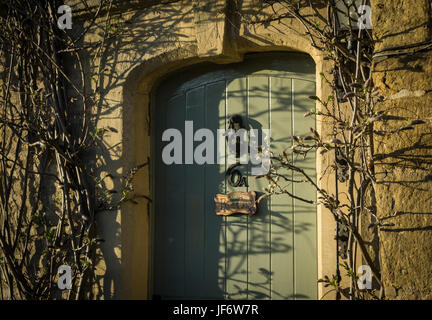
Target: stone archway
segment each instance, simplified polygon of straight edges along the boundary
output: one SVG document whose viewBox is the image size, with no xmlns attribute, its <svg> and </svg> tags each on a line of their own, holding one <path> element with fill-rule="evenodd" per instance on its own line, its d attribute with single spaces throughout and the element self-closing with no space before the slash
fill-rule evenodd
<svg viewBox="0 0 432 320">
<path fill-rule="evenodd" d="M 321 97 L 326 96 L 329 92 L 319 74 L 326 69 L 325 61 L 320 53 L 310 46 L 309 39 L 294 32 L 285 34 L 279 33 L 274 33 L 262 41 L 258 41 L 260 34 L 247 31 L 240 37 L 232 37 L 228 34 L 219 35 L 213 50 L 202 43 L 212 43 L 208 40 L 214 30 L 225 30 L 217 24 L 205 24 L 201 32 L 201 36 L 196 38 L 197 45 L 184 46 L 152 57 L 137 63 L 135 67 L 131 68 L 122 87 L 122 102 L 123 106 L 122 121 L 123 166 L 129 168 L 147 161 L 151 154 L 149 133 L 151 124 L 149 116 L 152 89 L 166 75 L 180 68 L 206 61 L 223 64 L 241 61 L 244 54 L 248 52 L 295 51 L 307 53 L 314 59 L 316 66 L 316 80 L 317 96 Z M 124 205 L 120 213 L 121 219 L 122 267 L 122 295 L 126 298 L 149 298 L 152 291 L 150 277 L 152 271 L 150 267 L 151 243 L 150 213 L 151 203 L 146 200 L 139 200 L 138 206 Z M 318 206 L 318 277 L 335 272 L 336 250 L 333 237 L 334 223 L 331 216 L 324 214 L 322 209 Z M 137 174 L 135 192 L 143 194 L 150 194 L 151 188 L 150 171 L 146 169 Z M 324 161 L 318 156 L 317 163 L 317 170 L 319 176 L 322 171 Z M 324 129 L 318 121 L 317 128 L 320 133 Z M 322 296 L 323 288 L 319 286 L 318 298 Z M 203 36 L 206 32 L 211 34 L 207 38 Z M 328 183 L 325 178 L 320 183 Z"/>
</svg>

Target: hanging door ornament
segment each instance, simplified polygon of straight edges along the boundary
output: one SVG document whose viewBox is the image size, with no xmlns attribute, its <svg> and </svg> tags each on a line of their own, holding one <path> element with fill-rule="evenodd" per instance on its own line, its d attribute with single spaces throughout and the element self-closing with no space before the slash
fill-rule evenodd
<svg viewBox="0 0 432 320">
<path fill-rule="evenodd" d="M 239 130 L 246 130 L 241 115 L 233 115 L 228 122 L 228 127 L 230 130 L 226 137 L 228 146 L 229 155 L 235 155 L 236 163 L 232 164 L 227 170 L 225 176 L 226 180 L 230 186 L 234 188 L 241 187 L 248 187 L 247 180 L 247 176 L 244 176 L 238 167 L 242 164 L 239 161 L 245 151 L 248 155 L 247 149 L 242 151 L 242 145 L 246 145 L 247 136 L 246 132 L 239 132 Z M 224 216 L 240 213 L 241 214 L 254 215 L 257 211 L 256 196 L 256 192 L 252 191 L 248 192 L 234 191 L 228 194 L 216 194 L 214 198 L 216 214 Z"/>
<path fill-rule="evenodd" d="M 251 215 L 255 214 L 257 210 L 256 201 L 256 193 L 253 191 L 247 192 L 243 192 L 235 191 L 228 194 L 216 194 L 214 199 L 215 203 L 216 210 L 216 214 L 225 216 L 230 215 L 237 213 Z"/>
</svg>

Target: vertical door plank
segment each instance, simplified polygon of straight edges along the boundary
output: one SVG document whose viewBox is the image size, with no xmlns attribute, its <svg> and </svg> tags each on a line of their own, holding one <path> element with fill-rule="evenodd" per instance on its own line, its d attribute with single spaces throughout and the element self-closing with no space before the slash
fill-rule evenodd
<svg viewBox="0 0 432 320">
<path fill-rule="evenodd" d="M 227 278 L 226 281 L 227 299 L 247 299 L 247 217 L 240 215 L 226 216 L 226 274 Z M 241 78 L 230 81 L 227 87 L 227 120 L 233 115 L 238 114 L 242 116 L 245 121 L 247 114 L 246 106 L 247 100 L 246 93 L 247 86 L 245 78 Z M 227 193 L 234 191 L 246 191 L 245 187 L 234 188 L 227 184 Z M 227 167 L 231 164 L 227 163 Z"/>
<path fill-rule="evenodd" d="M 215 148 L 214 164 L 205 164 L 205 230 L 204 253 L 204 269 L 203 298 L 208 299 L 223 299 L 225 290 L 225 244 L 224 217 L 217 216 L 215 212 L 214 196 L 218 193 L 225 193 L 225 182 L 224 178 L 225 168 L 225 164 L 218 164 L 216 150 Z M 206 128 L 211 130 L 215 139 L 215 147 L 217 142 L 217 128 L 225 129 L 225 81 L 220 81 L 213 84 L 207 84 L 205 99 L 206 103 L 205 110 Z"/>
<path fill-rule="evenodd" d="M 185 164 L 185 174 L 184 178 L 185 196 L 185 240 L 184 244 L 185 248 L 185 298 L 201 297 L 203 287 L 204 275 L 204 247 L 205 213 L 204 203 L 205 199 L 205 173 L 203 165 L 197 165 L 194 160 L 194 164 Z M 204 86 L 192 89 L 186 93 L 186 121 L 193 121 L 193 132 L 205 127 Z M 193 151 L 199 143 L 191 141 L 194 146 Z M 184 139 L 188 138 L 185 134 Z"/>
<path fill-rule="evenodd" d="M 185 234 L 184 226 L 185 222 L 184 201 L 184 180 L 185 174 L 184 166 L 179 164 L 173 164 L 164 167 L 166 171 L 164 184 L 159 191 L 165 194 L 165 212 L 161 215 L 164 221 L 162 223 L 166 230 L 162 244 L 158 246 L 159 250 L 163 250 L 163 261 L 160 266 L 166 267 L 163 277 L 160 281 L 164 284 L 162 293 L 169 298 L 181 298 L 184 296 L 185 282 L 184 273 L 185 275 L 185 253 L 184 238 Z M 179 95 L 174 97 L 168 102 L 166 114 L 166 128 L 178 128 L 184 136 L 184 118 L 185 102 L 184 95 Z"/>
<path fill-rule="evenodd" d="M 156 151 L 153 157 L 154 161 L 156 164 L 155 173 L 155 177 L 157 180 L 154 184 L 155 188 L 153 192 L 154 201 L 154 228 L 153 251 L 153 284 L 154 282 L 153 294 L 158 295 L 166 294 L 166 290 L 165 275 L 167 272 L 164 255 L 168 252 L 164 252 L 163 248 L 168 244 L 166 240 L 168 237 L 167 226 L 164 222 L 166 213 L 166 196 L 162 189 L 164 188 L 166 167 L 162 160 L 162 135 L 163 131 L 166 127 L 166 112 L 164 116 L 157 116 L 154 121 L 155 123 L 155 149 Z M 166 104 L 165 100 L 160 98 L 157 105 Z"/>
<path fill-rule="evenodd" d="M 267 199 L 259 204 L 258 211 L 256 215 L 249 217 L 248 224 L 248 299 L 270 299 L 270 294 L 271 273 L 270 264 L 270 256 L 271 252 L 270 243 L 270 218 L 269 201 Z M 255 146 L 262 145 L 262 129 L 269 129 L 269 77 L 248 77 L 248 119 L 249 129 L 254 129 L 258 130 L 258 136 L 250 130 L 250 140 L 256 140 Z M 263 191 L 267 184 L 267 179 L 255 179 L 251 174 L 251 166 L 260 168 L 260 164 L 249 164 L 249 191 Z"/>
<path fill-rule="evenodd" d="M 294 293 L 294 267 L 293 263 L 294 259 L 293 250 L 294 246 L 293 223 L 293 203 L 291 198 L 283 195 L 271 196 L 271 245 L 272 299 L 278 300 L 283 299 L 293 299 Z M 292 102 L 291 79 L 271 77 L 271 150 L 276 155 L 280 154 L 285 150 L 290 148 L 292 144 Z M 292 178 L 292 173 L 288 171 L 281 171 L 282 174 L 286 174 L 288 178 Z M 291 187 L 290 183 L 280 180 L 281 185 Z"/>
<path fill-rule="evenodd" d="M 316 206 L 298 200 L 294 200 L 295 224 L 295 248 L 294 252 L 295 258 L 295 281 L 296 299 L 317 299 L 317 282 L 312 279 L 317 279 L 316 218 Z M 311 117 L 304 118 L 304 113 L 315 108 L 314 102 L 307 97 L 315 94 L 315 87 L 313 82 L 295 79 L 294 82 L 294 107 L 293 112 L 294 122 L 294 135 L 304 136 L 310 134 L 310 127 L 315 128 L 315 120 Z M 294 158 L 294 163 L 301 166 L 312 178 L 316 179 L 315 158 L 315 152 L 310 152 L 304 160 L 303 157 Z M 316 200 L 316 190 L 309 184 L 303 183 L 294 185 L 294 194 L 300 197 L 310 200 Z M 304 179 L 299 174 L 295 174 L 294 179 Z"/>
</svg>

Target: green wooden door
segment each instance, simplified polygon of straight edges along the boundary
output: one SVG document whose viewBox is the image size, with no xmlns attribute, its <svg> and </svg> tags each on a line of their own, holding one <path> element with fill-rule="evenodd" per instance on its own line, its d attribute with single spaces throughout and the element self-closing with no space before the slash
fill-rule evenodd
<svg viewBox="0 0 432 320">
<path fill-rule="evenodd" d="M 292 145 L 292 136 L 308 134 L 310 127 L 315 127 L 314 119 L 303 117 L 305 112 L 315 108 L 314 103 L 308 97 L 315 94 L 315 64 L 307 55 L 296 53 L 250 55 L 241 63 L 222 66 L 205 64 L 177 73 L 164 81 L 157 90 L 152 117 L 154 124 L 154 148 L 153 277 L 153 294 L 166 299 L 317 299 L 316 207 L 302 203 L 286 196 L 273 196 L 260 204 L 258 213 L 254 216 L 241 215 L 224 217 L 215 215 L 214 194 L 234 191 L 263 191 L 267 184 L 265 179 L 256 179 L 250 175 L 250 165 L 243 166 L 243 174 L 248 178 L 248 186 L 233 188 L 225 180 L 225 172 L 230 164 L 218 164 L 215 145 L 214 164 L 184 164 L 192 159 L 185 152 L 185 121 L 193 121 L 193 131 L 203 128 L 209 128 L 217 138 L 217 129 L 226 129 L 228 120 L 233 114 L 241 115 L 247 129 L 271 129 L 271 151 L 278 153 Z M 169 142 L 162 141 L 162 133 L 169 128 L 176 128 L 182 133 L 183 143 L 182 164 L 165 165 L 162 160 L 162 150 Z M 291 193 L 314 200 L 316 195 L 311 186 L 303 185 L 287 185 Z M 292 158 L 293 162 L 300 163 L 310 175 L 315 176 L 315 155 L 311 154 L 305 159 Z M 202 142 L 194 142 L 194 148 Z"/>
</svg>

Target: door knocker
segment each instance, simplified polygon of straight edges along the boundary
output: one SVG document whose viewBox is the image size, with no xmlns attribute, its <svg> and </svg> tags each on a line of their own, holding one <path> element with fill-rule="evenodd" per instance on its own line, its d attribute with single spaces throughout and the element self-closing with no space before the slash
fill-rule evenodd
<svg viewBox="0 0 432 320">
<path fill-rule="evenodd" d="M 232 116 L 231 116 L 228 121 L 228 127 L 229 129 L 233 129 L 236 131 L 238 131 L 240 129 L 245 129 L 245 127 L 243 125 L 243 121 L 241 116 L 237 114 Z"/>
<path fill-rule="evenodd" d="M 231 134 L 226 136 L 228 143 L 228 149 L 231 151 L 233 148 L 235 150 L 236 158 L 239 158 L 241 150 L 240 151 L 241 142 L 245 142 L 240 140 L 245 138 L 245 137 Z M 240 115 L 236 114 L 236 115 L 231 116 L 228 121 L 228 129 L 234 130 L 234 132 L 236 132 L 242 129 L 246 130 L 245 126 L 244 126 L 242 118 Z M 233 138 L 235 138 L 235 141 L 233 141 Z"/>
</svg>

